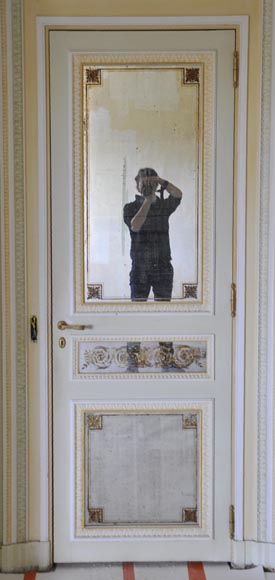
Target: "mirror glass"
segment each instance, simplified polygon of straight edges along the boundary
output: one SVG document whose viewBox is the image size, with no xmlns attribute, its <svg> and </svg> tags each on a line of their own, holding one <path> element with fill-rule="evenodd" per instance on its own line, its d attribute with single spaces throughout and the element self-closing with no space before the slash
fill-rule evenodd
<svg viewBox="0 0 275 580">
<path fill-rule="evenodd" d="M 187 68 L 169 65 L 170 66 L 138 67 L 83 67 L 83 91 L 84 125 L 83 156 L 84 211 L 85 293 L 87 302 L 110 301 L 131 301 L 131 289 L 129 283 L 129 275 L 137 259 L 139 271 L 137 275 L 141 281 L 154 266 L 154 251 L 157 264 L 154 274 L 159 278 L 158 285 L 166 284 L 163 277 L 167 259 L 167 238 L 170 248 L 173 271 L 172 293 L 164 291 L 160 299 L 176 301 L 187 299 L 199 300 L 200 291 L 200 201 L 202 196 L 201 187 L 201 129 L 202 125 L 200 71 L 199 66 Z M 131 252 L 131 225 L 124 222 L 125 205 L 131 204 L 131 215 L 143 205 L 144 197 L 137 189 L 136 176 L 141 168 L 153 168 L 159 179 L 158 190 L 163 182 L 169 182 L 163 193 L 156 191 L 157 203 L 151 203 L 151 211 L 167 214 L 161 226 L 158 218 L 152 217 L 150 227 L 146 225 L 149 213 L 137 235 L 132 236 L 132 257 Z M 144 280 L 151 286 L 148 295 L 137 294 L 139 300 L 159 300 L 158 291 L 153 291 L 154 279 Z M 183 198 L 174 202 L 175 194 L 180 189 Z M 146 241 L 142 232 L 147 226 Z M 158 231 L 162 228 L 166 229 L 165 233 Z M 146 274 L 142 269 L 143 260 Z"/>
</svg>

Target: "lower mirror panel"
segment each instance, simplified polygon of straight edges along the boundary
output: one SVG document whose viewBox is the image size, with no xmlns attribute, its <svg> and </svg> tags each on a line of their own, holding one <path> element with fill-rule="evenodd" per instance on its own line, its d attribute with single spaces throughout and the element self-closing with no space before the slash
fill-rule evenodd
<svg viewBox="0 0 275 580">
<path fill-rule="evenodd" d="M 192 402 L 188 400 L 179 402 L 113 403 L 74 403 L 75 429 L 75 498 L 76 506 L 75 537 L 136 536 L 195 536 L 212 537 L 212 506 L 212 450 L 213 440 L 212 427 L 213 401 Z"/>
</svg>

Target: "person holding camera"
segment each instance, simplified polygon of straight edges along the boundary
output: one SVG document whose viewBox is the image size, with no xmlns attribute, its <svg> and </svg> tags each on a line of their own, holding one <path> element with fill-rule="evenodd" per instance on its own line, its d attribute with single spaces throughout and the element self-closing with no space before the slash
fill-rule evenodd
<svg viewBox="0 0 275 580">
<path fill-rule="evenodd" d="M 156 171 L 150 167 L 139 170 L 135 179 L 138 192 L 135 201 L 129 203 L 124 206 L 124 220 L 129 229 L 131 240 L 131 248 L 130 253 L 132 264 L 130 275 L 131 301 L 147 301 L 151 288 L 153 291 L 155 301 L 171 301 L 173 282 L 173 268 L 171 262 L 171 253 L 169 235 L 169 217 L 177 208 L 181 202 L 182 192 L 178 187 L 159 177 Z M 169 195 L 164 197 L 165 189 Z M 159 191 L 160 196 L 156 195 Z"/>
</svg>

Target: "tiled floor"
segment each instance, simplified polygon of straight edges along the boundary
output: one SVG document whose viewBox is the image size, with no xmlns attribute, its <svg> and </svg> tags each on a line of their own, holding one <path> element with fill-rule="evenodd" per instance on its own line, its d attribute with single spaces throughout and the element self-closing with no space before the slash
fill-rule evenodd
<svg viewBox="0 0 275 580">
<path fill-rule="evenodd" d="M 244 570 L 233 570 L 226 564 L 203 564 L 198 563 L 194 564 L 181 563 L 143 564 L 136 564 L 82 565 L 59 565 L 52 571 L 44 573 L 29 572 L 24 574 L 0 574 L 0 580 L 275 580 L 275 573 L 264 573 L 262 567 L 257 567 Z"/>
</svg>

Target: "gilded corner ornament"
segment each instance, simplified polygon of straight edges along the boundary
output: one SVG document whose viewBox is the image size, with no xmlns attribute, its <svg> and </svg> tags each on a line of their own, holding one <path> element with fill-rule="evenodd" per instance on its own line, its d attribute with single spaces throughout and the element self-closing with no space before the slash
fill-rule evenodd
<svg viewBox="0 0 275 580">
<path fill-rule="evenodd" d="M 101 85 L 101 69 L 87 68 L 86 69 L 86 84 L 93 85 Z"/>
<path fill-rule="evenodd" d="M 200 69 L 195 67 L 189 68 L 185 67 L 184 69 L 183 67 L 183 84 L 199 84 L 200 82 Z"/>
<path fill-rule="evenodd" d="M 183 299 L 198 299 L 198 285 L 196 284 L 182 284 L 182 295 Z"/>
<path fill-rule="evenodd" d="M 182 419 L 182 428 L 185 429 L 197 429 L 198 423 L 198 414 L 196 413 L 184 413 Z"/>
<path fill-rule="evenodd" d="M 89 517 L 89 523 L 93 524 L 96 523 L 102 523 L 103 521 L 103 508 L 90 508 L 88 509 Z"/>
<path fill-rule="evenodd" d="M 103 296 L 103 285 L 101 284 L 87 284 L 87 299 L 95 299 L 102 300 Z"/>
<path fill-rule="evenodd" d="M 182 517 L 183 523 L 197 524 L 198 523 L 197 518 L 197 508 L 184 508 L 182 513 Z"/>
<path fill-rule="evenodd" d="M 90 415 L 90 413 L 87 417 L 87 422 L 89 431 L 90 430 L 102 430 L 103 427 L 101 426 L 103 425 L 102 416 L 100 415 Z"/>
</svg>

